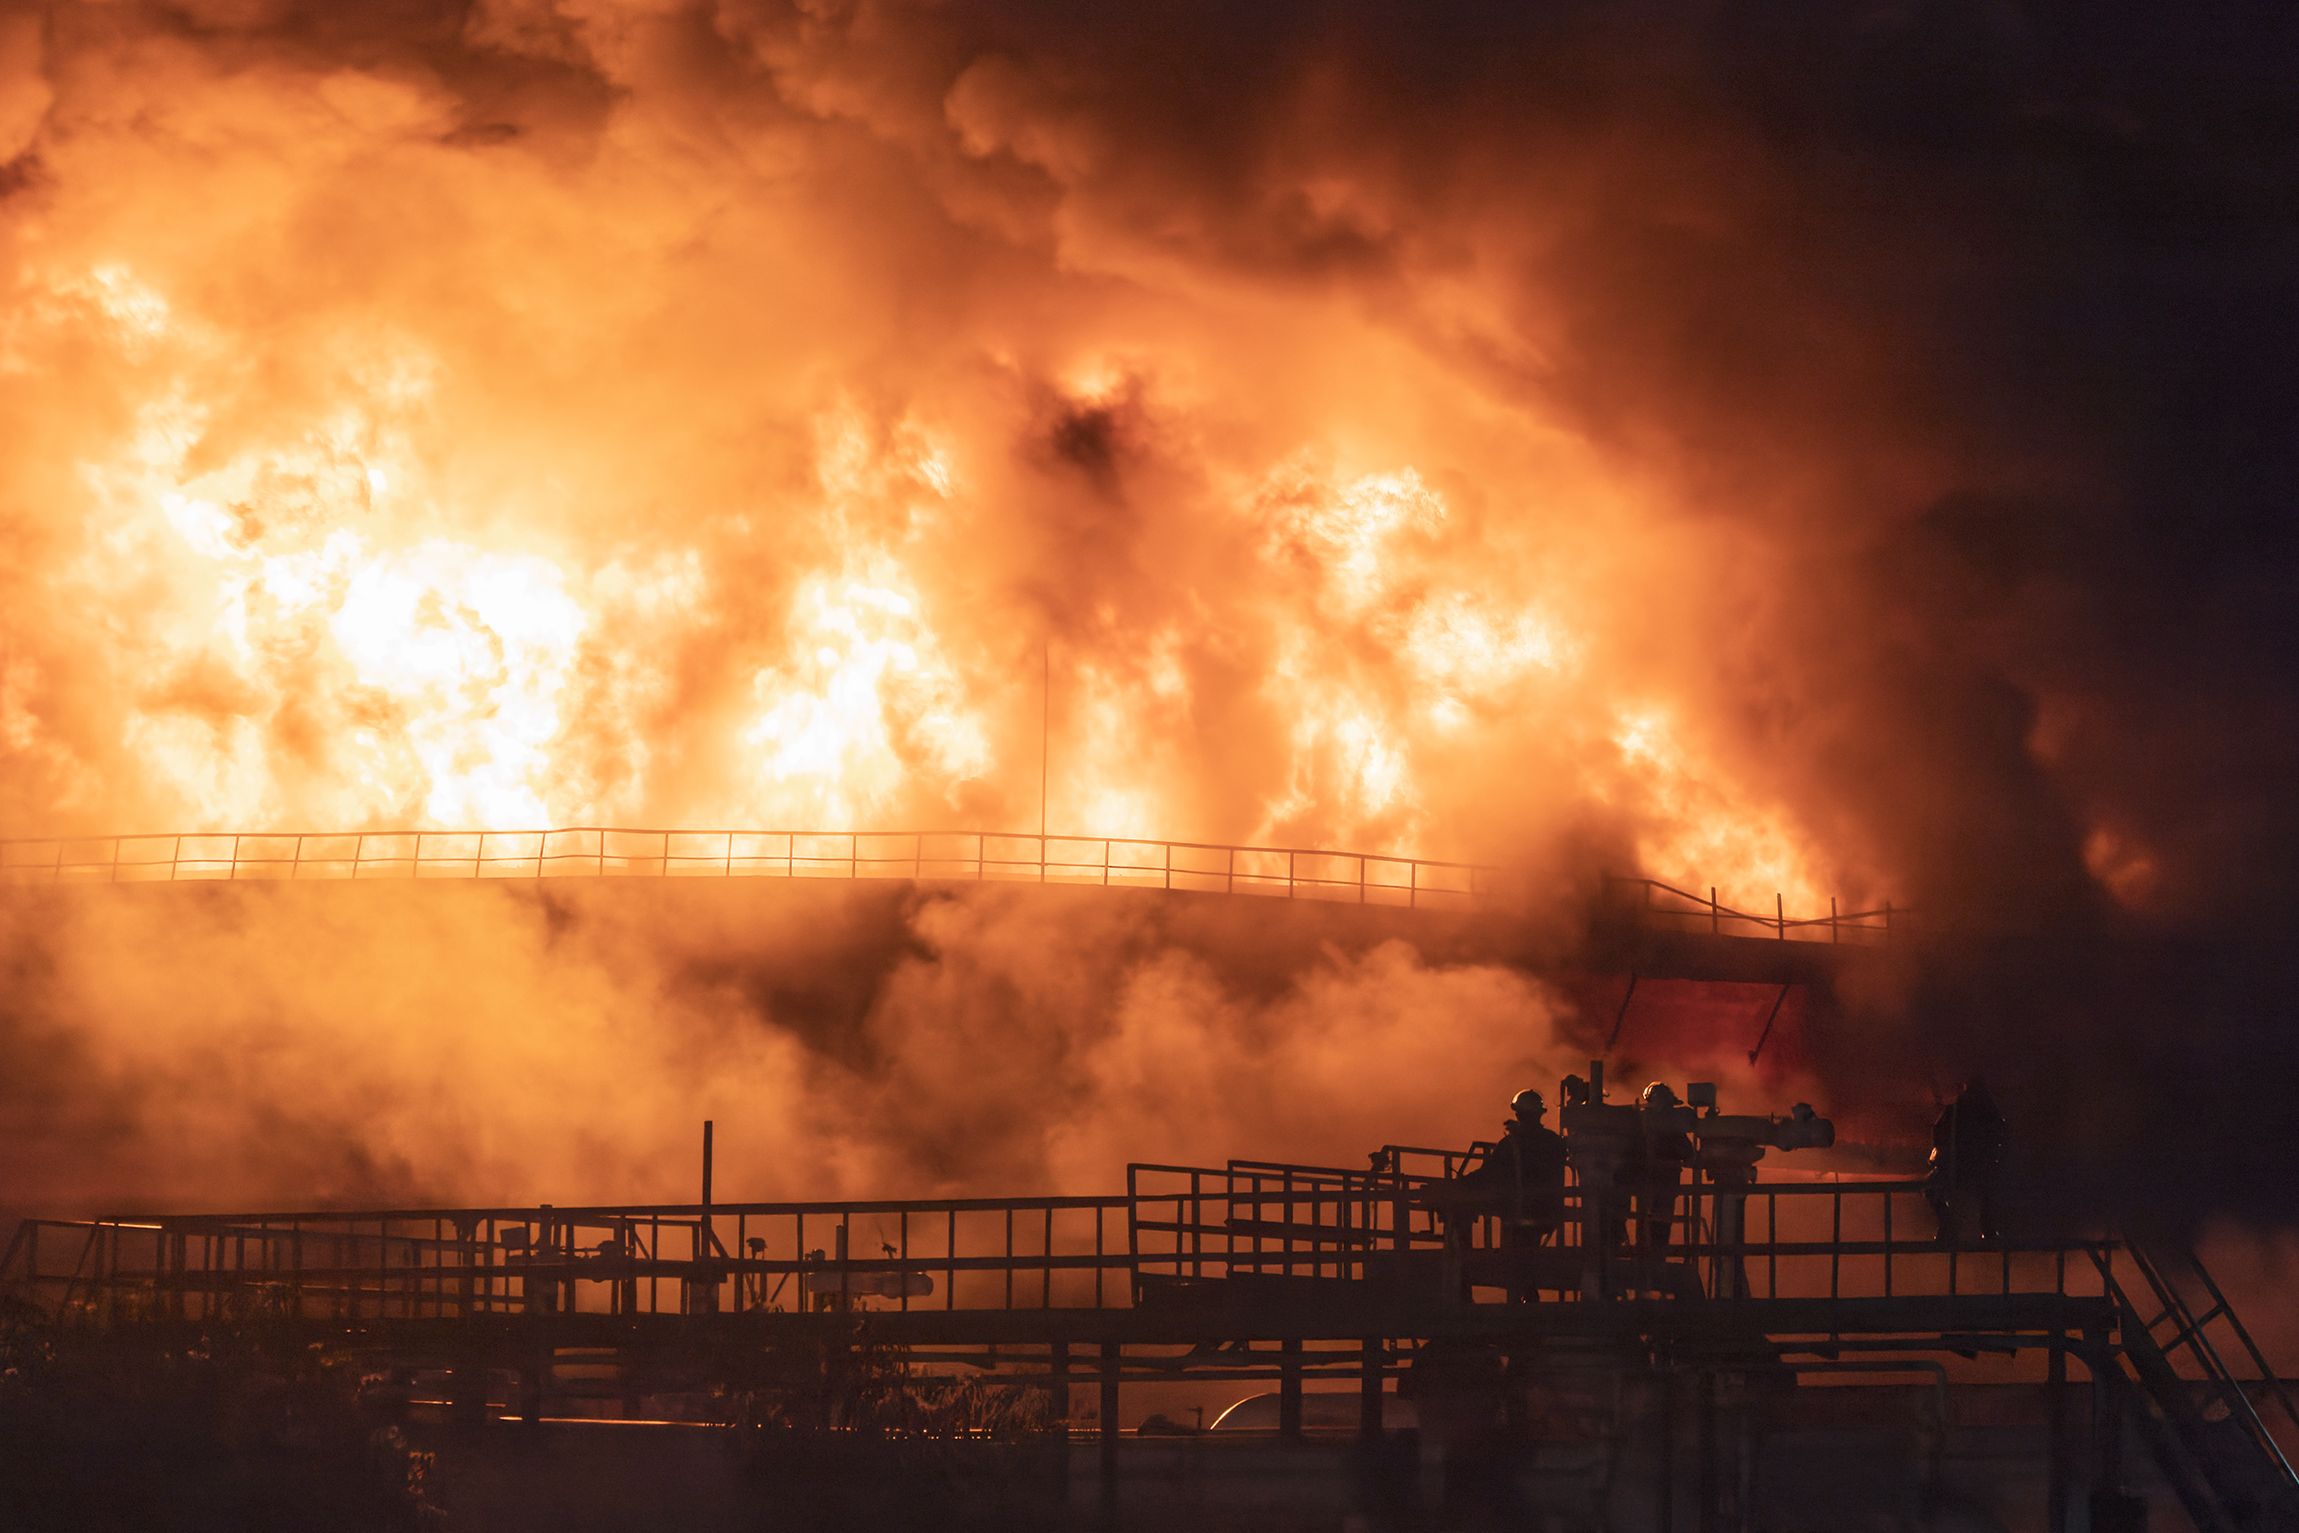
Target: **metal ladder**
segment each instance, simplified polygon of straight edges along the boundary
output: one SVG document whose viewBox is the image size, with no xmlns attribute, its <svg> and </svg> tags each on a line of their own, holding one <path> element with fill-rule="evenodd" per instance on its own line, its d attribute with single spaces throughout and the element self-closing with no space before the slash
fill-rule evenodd
<svg viewBox="0 0 2299 1533">
<path fill-rule="evenodd" d="M 2142 1281 L 2137 1295 L 2116 1280 L 2110 1259 L 2099 1261 L 2103 1280 L 2119 1311 L 2120 1352 L 2138 1396 L 2137 1425 L 2191 1518 L 2204 1533 L 2299 1530 L 2299 1477 L 2254 1400 L 2255 1390 L 2288 1428 L 2299 1433 L 2299 1410 L 2214 1279 L 2192 1251 L 2126 1241 L 2121 1248 Z M 2226 1350 L 2237 1350 L 2256 1372 L 2249 1380 L 2238 1376 L 2226 1363 Z M 2213 1340 L 2215 1327 L 2229 1348 Z"/>
</svg>

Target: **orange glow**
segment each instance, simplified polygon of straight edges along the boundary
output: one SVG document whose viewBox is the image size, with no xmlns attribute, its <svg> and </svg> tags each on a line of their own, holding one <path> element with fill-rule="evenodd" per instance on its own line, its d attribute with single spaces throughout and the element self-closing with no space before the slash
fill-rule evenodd
<svg viewBox="0 0 2299 1533">
<path fill-rule="evenodd" d="M 174 0 L 165 5 L 56 5 L 0 43 L 0 839 L 185 831 L 330 833 L 333 872 L 360 872 L 355 831 L 593 826 L 921 833 L 910 869 L 932 881 L 931 832 L 1035 832 L 1170 841 L 1378 854 L 1523 871 L 1573 913 L 1600 868 L 1804 915 L 1907 897 L 1915 789 L 1862 796 L 1891 747 L 1830 754 L 1870 725 L 1874 657 L 1835 675 L 1810 635 L 1842 620 L 1802 584 L 1850 484 L 1928 506 L 1951 481 L 1926 455 L 1784 393 L 1745 455 L 1717 446 L 1715 324 L 1642 329 L 1648 266 L 1610 258 L 1734 227 L 1740 185 L 1779 223 L 1754 151 L 1664 122 L 1666 141 L 1539 145 L 1403 144 L 1373 113 L 1385 59 L 1277 69 L 1203 145 L 1090 46 L 1069 62 L 982 33 L 968 8 L 494 0 L 416 8 Z M 214 888 L 170 908 L 97 889 L 0 904 L 0 961 L 41 978 L 17 1033 L 115 1073 L 62 1086 L 58 1162 L 21 1186 L 301 1195 L 633 1196 L 686 1190 L 691 1119 L 758 1124 L 748 1191 L 1104 1184 L 1133 1155 L 1358 1155 L 1383 1139 L 1464 1139 L 1497 1126 L 1462 1080 L 1547 1085 L 1588 1058 L 1591 1009 L 1521 966 L 1541 944 L 1274 897 L 1256 911 L 1163 897 L 1168 857 L 1104 863 L 1128 890 L 1016 891 L 993 844 L 980 888 L 696 889 L 544 878 L 542 844 L 469 850 L 501 886 Z M 1865 378 L 1857 335 L 1786 329 L 1781 366 Z M 1180 886 L 1277 888 L 1283 853 L 1176 861 Z M 1467 881 L 1355 864 L 1373 905 L 1467 895 Z M 329 1157 L 322 1173 L 264 1149 L 274 1112 Z M 2132 884 L 2144 857 L 2103 841 L 2096 876 Z M 207 1098 L 174 1086 L 213 1059 L 240 1073 Z M 730 833 L 719 866 L 774 860 Z"/>
<path fill-rule="evenodd" d="M 981 585 L 961 544 L 1033 533 L 964 467 L 1002 452 L 978 421 L 920 398 L 891 423 L 834 397 L 804 416 L 813 486 L 683 518 L 675 483 L 648 488 L 660 511 L 626 516 L 606 541 L 586 534 L 587 491 L 561 504 L 548 458 L 507 480 L 486 431 L 441 404 L 455 345 L 424 336 L 447 317 L 394 312 L 388 340 L 309 360 L 297 394 L 228 424 L 215 385 L 243 365 L 233 323 L 118 258 L 24 275 L 34 295 L 10 340 L 24 368 L 70 353 L 107 359 L 116 429 L 74 435 L 75 538 L 58 531 L 53 572 L 77 599 L 49 632 L 14 636 L 7 715 L 11 749 L 57 763 L 45 791 L 10 806 L 20 831 L 132 818 L 204 828 L 407 824 L 506 828 L 613 818 L 790 826 L 1022 824 L 1036 783 L 1029 693 L 1013 664 L 1048 623 L 1028 582 Z M 1785 809 L 1742 797 L 1668 722 L 1670 709 L 1621 706 L 1593 571 L 1492 559 L 1478 527 L 1412 464 L 1348 474 L 1317 452 L 1290 451 L 1234 494 L 1195 490 L 1160 519 L 1213 513 L 1213 569 L 1162 571 L 1155 543 L 1130 550 L 1146 578 L 1071 619 L 1058 645 L 1056 827 L 1096 834 L 1242 836 L 1415 855 L 1494 855 L 1478 804 L 1430 781 L 1431 759 L 1495 751 L 1530 717 L 1585 736 L 1594 755 L 1580 776 L 1511 786 L 1550 796 L 1585 792 L 1629 816 L 1633 853 L 1655 874 L 1807 900 L 1818 891 Z M 115 757 L 89 760 L 43 684 L 93 648 L 122 679 Z M 1129 386 L 1104 370 L 1070 380 L 1067 408 L 1089 423 Z M 711 477 L 738 476 L 749 449 L 732 441 Z M 577 453 L 615 455 L 613 436 L 581 440 Z M 1176 371 L 1216 365 L 1181 347 Z"/>
<path fill-rule="evenodd" d="M 1639 862 L 1647 868 L 1686 870 L 1676 878 L 1691 877 L 1716 888 L 1728 903 L 1770 890 L 1792 911 L 1808 915 L 1825 911 L 1830 891 L 1813 881 L 1786 814 L 1735 804 L 1723 789 L 1696 769 L 1663 710 L 1623 710 L 1614 743 L 1642 798 Z"/>
<path fill-rule="evenodd" d="M 523 100 L 476 124 L 459 82 L 408 60 L 319 64 L 281 47 L 261 64 L 76 12 L 27 44 L 40 92 L 3 125 L 41 174 L 12 200 L 0 369 L 14 566 L 0 592 L 0 832 L 623 824 L 939 828 L 1034 828 L 1039 785 L 1038 652 L 1052 651 L 1046 796 L 1055 831 L 1277 842 L 1491 862 L 1604 861 L 1761 903 L 1889 883 L 1849 845 L 1821 860 L 1797 805 L 1750 773 L 1751 744 L 1719 708 L 1694 615 L 1711 572 L 1643 464 L 1495 384 L 1459 347 L 1520 363 L 1554 328 L 1502 275 L 1514 226 L 1485 226 L 1395 314 L 1310 282 L 1250 281 L 1126 237 L 1089 195 L 1046 209 L 985 170 L 1009 162 L 1066 189 L 1105 173 L 1117 151 L 1051 83 L 994 57 L 955 69 L 926 118 L 765 23 L 725 23 L 800 109 L 765 118 L 675 80 L 666 19 L 647 8 L 477 8 L 462 44 L 606 81 L 608 102 Z M 1402 228 L 1386 183 L 1329 165 L 1303 171 L 1303 215 L 1378 236 Z M 263 7 L 216 22 L 264 32 Z"/>
</svg>

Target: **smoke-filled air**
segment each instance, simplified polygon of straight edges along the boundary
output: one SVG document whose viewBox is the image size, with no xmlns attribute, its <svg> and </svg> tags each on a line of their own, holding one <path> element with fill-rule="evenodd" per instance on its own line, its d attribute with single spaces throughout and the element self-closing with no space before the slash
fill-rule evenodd
<svg viewBox="0 0 2299 1533">
<path fill-rule="evenodd" d="M 2224 533 L 2269 526 L 2294 453 L 2287 403 L 2256 383 L 2294 311 L 2262 299 L 2289 232 L 2227 230 L 2228 207 L 2277 170 L 2215 155 L 2247 80 L 2191 85 L 2164 38 L 2103 36 L 2099 69 L 2067 69 L 2055 24 L 1991 5 L 1907 11 L 1071 4 L 865 0 L 133 0 L 17 9 L 0 33 L 0 836 L 631 825 L 753 830 L 1036 831 L 1076 834 L 1319 848 L 1503 864 L 1565 890 L 1629 872 L 1793 912 L 1897 902 L 1944 924 L 2188 930 L 2259 909 L 2246 869 L 2292 840 L 2293 696 L 2269 655 L 2287 632 L 2287 533 L 2231 554 Z M 1552 1080 L 1589 1043 L 1577 1003 L 1526 972 L 1384 932 L 1324 944 L 1302 923 L 1250 958 L 1217 911 L 993 891 L 651 896 L 470 889 L 439 897 L 16 891 L 0 916 L 11 1117 L 41 1119 L 43 1151 L 12 1148 L 8 1199 L 631 1195 L 684 1188 L 694 1120 L 716 1115 L 752 1191 L 1103 1182 L 1130 1156 L 1313 1152 L 1490 1132 L 1516 1075 Z"/>
</svg>

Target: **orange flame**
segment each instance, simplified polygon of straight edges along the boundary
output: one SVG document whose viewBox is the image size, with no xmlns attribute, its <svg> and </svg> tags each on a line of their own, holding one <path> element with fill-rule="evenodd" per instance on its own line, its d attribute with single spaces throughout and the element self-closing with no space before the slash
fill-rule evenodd
<svg viewBox="0 0 2299 1533">
<path fill-rule="evenodd" d="M 900 334 L 867 321 L 929 275 L 903 262 L 963 242 L 822 189 L 733 209 L 709 176 L 838 153 L 831 139 L 695 141 L 665 100 L 641 91 L 577 164 L 449 132 L 445 87 L 391 71 L 302 74 L 282 61 L 257 89 L 205 57 L 144 61 L 169 88 L 138 124 L 68 89 L 39 130 L 56 185 L 13 252 L 15 300 L 0 345 L 22 548 L 0 667 L 5 831 L 525 826 L 572 822 L 991 829 L 1034 825 L 1043 704 L 1052 828 L 1500 860 L 1540 856 L 1599 821 L 1606 845 L 1659 875 L 1807 902 L 1829 883 L 1790 807 L 1750 791 L 1680 682 L 1635 658 L 1616 562 L 1656 533 L 1615 471 L 1561 436 L 1527 449 L 1444 363 L 1402 354 L 1380 325 L 1294 293 L 1206 295 L 1173 275 L 1047 276 L 1067 313 L 1051 319 L 996 257 L 967 254 L 986 298 L 938 283 L 952 314 L 898 361 Z M 1051 697 L 1039 699 L 1030 659 L 1053 653 Z"/>
</svg>

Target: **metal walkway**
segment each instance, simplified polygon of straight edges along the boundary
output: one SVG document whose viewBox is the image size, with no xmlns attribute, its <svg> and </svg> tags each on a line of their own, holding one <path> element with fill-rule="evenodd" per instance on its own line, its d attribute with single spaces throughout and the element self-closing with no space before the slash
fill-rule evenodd
<svg viewBox="0 0 2299 1533">
<path fill-rule="evenodd" d="M 2120 1302 L 2113 1275 L 2134 1278 L 2129 1248 L 2109 1239 L 2014 1241 L 1958 1249 L 1938 1244 L 1915 1180 L 1774 1180 L 1737 1194 L 1739 1238 L 1719 1241 L 1714 1186 L 1689 1187 L 1660 1246 L 1597 1250 L 1586 1240 L 1579 1189 L 1567 1189 L 1564 1229 L 1525 1266 L 1490 1218 L 1449 1222 L 1441 1188 L 1473 1152 L 1387 1146 L 1362 1170 L 1240 1160 L 1213 1167 L 1135 1164 L 1123 1195 L 1006 1198 L 126 1215 L 93 1220 L 24 1220 L 0 1260 L 0 1291 L 53 1315 L 104 1324 L 203 1323 L 252 1316 L 386 1333 L 501 1320 L 607 1330 L 710 1319 L 767 1334 L 834 1310 L 863 1312 L 890 1336 L 924 1345 L 1039 1340 L 1062 1334 L 1131 1340 L 1327 1336 L 1335 1316 L 1389 1322 L 1388 1337 L 1506 1330 L 1539 1309 L 1543 1326 L 1711 1318 L 1723 1310 L 1798 1333 L 1943 1328 L 1993 1315 L 2061 1313 L 2108 1324 Z M 1534 1306 L 1499 1302 L 1512 1287 Z"/>
<path fill-rule="evenodd" d="M 1525 873 L 1500 866 L 1325 849 L 1003 832 L 677 830 L 571 827 L 546 830 L 180 833 L 0 840 L 0 885 L 401 879 L 700 878 L 863 879 L 1061 884 L 1302 898 L 1368 905 L 1456 910 L 1507 909 L 1529 892 Z M 1606 909 L 1659 929 L 1684 933 L 1834 943 L 1887 941 L 1908 915 L 1887 905 L 1865 910 L 1790 913 L 1777 894 L 1771 910 L 1746 909 L 1653 879 L 1605 877 L 1601 892 Z"/>
<path fill-rule="evenodd" d="M 611 1419 L 661 1410 L 653 1391 L 712 1382 L 718 1399 L 738 1398 L 776 1358 L 894 1348 L 907 1379 L 963 1373 L 1046 1392 L 1067 1421 L 1074 1387 L 1100 1391 L 1096 1434 L 1113 1465 L 1123 1392 L 1152 1382 L 1261 1381 L 1277 1390 L 1279 1436 L 1303 1434 L 1305 1390 L 1319 1380 L 1355 1384 L 1360 1431 L 1380 1433 L 1384 1391 L 1441 1378 L 1468 1348 L 1531 1386 L 1591 1366 L 1684 1389 L 1726 1418 L 1771 1388 L 1925 1369 L 1946 1382 L 1987 1356 L 2041 1358 L 2050 1413 L 2046 1527 L 2076 1528 L 2077 1497 L 2122 1495 L 2121 1443 L 2136 1432 L 2204 1533 L 2293 1528 L 2299 1489 L 2257 1402 L 2299 1428 L 2299 1417 L 2201 1264 L 2106 1237 L 1942 1245 L 1914 1180 L 1693 1180 L 1666 1228 L 1590 1242 L 1604 1211 L 1570 1186 L 1554 1242 L 1512 1251 L 1492 1218 L 1449 1208 L 1449 1180 L 1476 1153 L 1386 1146 L 1362 1169 L 1234 1160 L 1220 1166 L 1133 1165 L 1123 1194 L 1079 1197 L 243 1213 L 26 1221 L 0 1260 L 0 1294 L 67 1324 L 177 1340 L 229 1323 L 361 1353 L 380 1378 L 428 1376 L 478 1414 L 576 1409 Z"/>
</svg>

